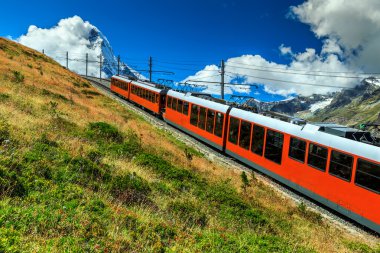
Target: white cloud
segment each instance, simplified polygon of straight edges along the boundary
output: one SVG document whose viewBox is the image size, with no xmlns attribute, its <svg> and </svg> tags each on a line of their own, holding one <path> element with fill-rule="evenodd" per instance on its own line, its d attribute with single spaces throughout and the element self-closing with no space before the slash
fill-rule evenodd
<svg viewBox="0 0 380 253">
<path fill-rule="evenodd" d="M 314 48 L 306 48 L 304 52 L 293 52 L 291 46 L 279 45 L 279 53 L 284 56 L 291 57 L 291 62 L 286 65 L 268 61 L 259 55 L 246 55 L 226 60 L 226 72 L 233 72 L 232 77 L 225 78 L 229 81 L 239 76 L 245 77 L 244 83 L 257 83 L 264 84 L 266 92 L 288 96 L 293 93 L 304 95 L 310 95 L 314 93 L 325 93 L 338 90 L 335 88 L 326 86 L 353 87 L 359 83 L 361 79 L 330 77 L 334 76 L 355 76 L 355 73 L 347 74 L 341 72 L 379 72 L 380 60 L 379 54 L 380 50 L 380 1 L 376 0 L 308 0 L 299 6 L 291 7 L 288 17 L 293 17 L 310 26 L 316 37 L 322 40 L 323 45 L 320 54 Z M 196 76 L 206 76 L 206 69 L 197 73 Z M 212 85 L 212 90 L 218 90 L 219 85 Z M 301 85 L 303 84 L 317 84 L 322 86 Z M 191 80 L 195 76 L 186 78 L 186 80 Z M 285 80 L 289 82 L 281 82 L 275 80 Z M 213 80 L 221 80 L 217 76 Z M 201 80 L 209 80 L 207 77 Z"/>
<path fill-rule="evenodd" d="M 95 30 L 98 31 L 96 27 L 78 16 L 60 20 L 58 24 L 54 27 L 45 29 L 32 25 L 29 26 L 27 34 L 23 35 L 17 39 L 19 43 L 40 51 L 44 50 L 45 54 L 50 56 L 66 67 L 66 52 L 69 52 L 69 58 L 81 59 L 84 60 L 86 56 L 86 53 L 88 53 L 90 61 L 99 61 L 99 56 L 101 53 L 101 47 L 90 47 L 93 45 L 90 41 L 91 32 Z M 85 74 L 85 63 L 82 61 L 69 61 L 69 69 L 73 70 L 82 74 Z M 93 63 L 89 65 L 88 71 L 89 75 L 99 75 L 99 63 Z"/>
<path fill-rule="evenodd" d="M 107 39 L 96 27 L 78 16 L 74 16 L 59 21 L 57 25 L 51 28 L 39 28 L 34 25 L 30 25 L 26 34 L 19 37 L 17 41 L 22 44 L 40 51 L 44 50 L 45 54 L 53 58 L 62 65 L 66 67 L 66 52 L 69 52 L 69 69 L 81 74 L 85 74 L 86 70 L 85 58 L 87 53 L 89 62 L 88 67 L 88 74 L 94 76 L 99 76 L 99 56 L 103 54 L 103 63 L 102 76 L 111 75 L 117 73 L 117 60 Z M 122 62 L 121 68 L 122 70 L 126 67 Z"/>
<path fill-rule="evenodd" d="M 312 30 L 318 38 L 325 38 L 323 52 L 328 53 L 337 53 L 344 57 L 346 63 L 357 68 L 361 68 L 366 71 L 377 71 L 380 64 L 380 58 L 377 56 L 380 51 L 380 1 L 376 0 L 352 0 L 348 1 L 342 0 L 309 0 L 298 6 L 291 8 L 291 12 L 302 22 L 310 25 Z"/>
<path fill-rule="evenodd" d="M 310 95 L 314 93 L 325 93 L 338 90 L 337 88 L 328 87 L 312 86 L 307 84 L 315 84 L 342 87 L 351 87 L 359 83 L 357 79 L 341 78 L 329 78 L 325 72 L 324 74 L 312 72 L 316 70 L 324 71 L 343 72 L 349 71 L 348 67 L 334 54 L 330 54 L 322 56 L 317 54 L 314 49 L 307 49 L 301 53 L 293 53 L 290 48 L 282 45 L 279 50 L 291 56 L 293 60 L 287 65 L 268 61 L 259 55 L 245 55 L 238 57 L 228 59 L 226 62 L 225 72 L 226 72 L 225 82 L 230 82 L 239 77 L 244 77 L 242 84 L 248 84 L 257 83 L 265 85 L 265 92 L 287 96 L 295 93 L 303 95 Z M 203 70 L 198 72 L 193 76 L 187 77 L 184 81 L 198 80 L 214 82 L 220 82 L 219 67 L 212 65 L 207 67 Z M 236 86 L 232 87 L 228 86 L 225 94 L 230 94 L 235 91 L 249 93 L 251 90 L 249 86 Z M 214 94 L 220 94 L 220 84 L 208 84 L 207 92 Z M 348 74 L 339 74 L 342 76 L 348 76 Z M 277 80 L 285 80 L 288 82 L 282 82 Z M 294 74 L 295 73 L 301 73 L 302 75 Z"/>
</svg>

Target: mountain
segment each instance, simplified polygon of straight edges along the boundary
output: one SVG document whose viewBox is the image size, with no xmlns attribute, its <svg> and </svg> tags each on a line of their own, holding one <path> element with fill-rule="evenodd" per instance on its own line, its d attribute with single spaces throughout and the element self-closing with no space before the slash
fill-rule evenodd
<svg viewBox="0 0 380 253">
<path fill-rule="evenodd" d="M 20 36 L 16 41 L 26 46 L 39 51 L 44 51 L 45 54 L 53 58 L 62 65 L 66 66 L 67 52 L 69 57 L 68 68 L 79 74 L 86 74 L 86 68 L 88 74 L 92 76 L 99 76 L 99 69 L 100 55 L 102 55 L 103 62 L 102 69 L 102 76 L 110 77 L 118 72 L 118 62 L 110 43 L 106 37 L 97 27 L 77 16 L 73 16 L 65 19 L 61 19 L 55 26 L 48 28 L 40 28 L 34 25 L 30 25 L 26 34 Z M 125 63 L 121 62 L 120 65 L 121 75 L 129 75 L 134 76 L 139 74 Z M 88 56 L 88 64 L 86 67 L 86 56 Z"/>
<path fill-rule="evenodd" d="M 257 107 L 259 111 L 272 111 L 285 114 L 292 116 L 302 111 L 309 111 L 313 112 L 322 107 L 326 106 L 332 99 L 334 93 L 324 95 L 318 94 L 314 94 L 310 96 L 303 96 L 293 97 L 289 99 L 279 101 L 269 102 L 262 102 L 255 99 L 252 99 L 247 102 L 247 105 Z"/>
<path fill-rule="evenodd" d="M 104 74 L 108 77 L 110 77 L 118 73 L 118 60 L 114 53 L 112 48 L 108 40 L 101 31 L 95 27 L 91 29 L 88 35 L 88 41 L 91 43 L 87 47 L 91 50 L 97 52 L 101 52 L 103 59 L 103 63 L 102 70 Z M 139 74 L 123 62 L 120 62 L 120 74 L 135 77 Z"/>
<path fill-rule="evenodd" d="M 380 113 L 380 81 L 375 78 L 367 78 L 362 81 L 360 85 L 356 86 L 355 89 L 344 90 L 336 94 L 330 104 L 324 108 L 315 112 L 315 114 L 308 119 L 315 121 L 325 121 L 334 122 L 340 124 L 356 126 L 363 123 L 372 122 L 377 121 Z"/>
</svg>

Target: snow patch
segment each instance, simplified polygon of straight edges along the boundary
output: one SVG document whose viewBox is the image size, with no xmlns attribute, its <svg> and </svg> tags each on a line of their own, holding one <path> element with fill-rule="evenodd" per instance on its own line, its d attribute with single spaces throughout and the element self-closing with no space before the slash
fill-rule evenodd
<svg viewBox="0 0 380 253">
<path fill-rule="evenodd" d="M 313 113 L 318 110 L 321 109 L 325 108 L 327 106 L 332 102 L 333 98 L 332 98 L 319 102 L 315 103 L 311 105 L 309 110 Z"/>
</svg>

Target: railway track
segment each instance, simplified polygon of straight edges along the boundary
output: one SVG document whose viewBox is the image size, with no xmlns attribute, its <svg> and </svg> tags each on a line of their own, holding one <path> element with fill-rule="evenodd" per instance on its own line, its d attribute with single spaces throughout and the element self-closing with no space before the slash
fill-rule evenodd
<svg viewBox="0 0 380 253">
<path fill-rule="evenodd" d="M 130 110 L 138 114 L 159 129 L 169 133 L 176 138 L 199 151 L 209 160 L 220 165 L 227 166 L 232 169 L 241 171 L 252 172 L 252 169 L 221 153 L 213 149 L 205 144 L 168 124 L 142 108 L 138 107 L 134 104 L 114 94 L 110 89 L 110 80 L 81 76 L 91 82 L 91 84 L 105 95 L 117 101 Z M 355 236 L 359 236 L 368 241 L 378 242 L 379 239 L 377 235 L 367 229 L 343 216 L 323 206 L 285 186 L 277 182 L 265 175 L 255 171 L 256 178 L 273 189 L 284 197 L 292 200 L 297 204 L 305 204 L 308 209 L 320 214 L 325 219 L 329 221 L 341 229 L 348 231 Z"/>
</svg>

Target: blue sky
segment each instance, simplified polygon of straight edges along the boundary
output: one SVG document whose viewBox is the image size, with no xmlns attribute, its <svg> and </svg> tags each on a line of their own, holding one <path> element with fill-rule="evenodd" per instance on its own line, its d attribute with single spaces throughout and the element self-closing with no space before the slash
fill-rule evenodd
<svg viewBox="0 0 380 253">
<path fill-rule="evenodd" d="M 199 62 L 199 67 L 203 67 L 205 63 L 219 63 L 220 60 L 245 54 L 259 54 L 270 60 L 278 62 L 286 61 L 286 57 L 280 57 L 278 47 L 282 44 L 291 45 L 297 51 L 303 50 L 307 47 L 319 48 L 320 44 L 308 26 L 292 19 L 286 18 L 290 6 L 299 4 L 304 1 L 229 1 L 207 0 L 180 1 L 176 0 L 148 1 L 69 1 L 26 1 L 21 5 L 17 6 L 17 15 L 13 12 L 3 12 L 0 17 L 1 29 L 1 35 L 11 35 L 14 39 L 26 32 L 30 24 L 45 28 L 54 26 L 60 19 L 77 15 L 88 21 L 99 28 L 108 38 L 116 53 L 134 60 L 138 63 L 151 55 L 154 59 L 171 62 L 177 62 L 181 60 Z M 12 1 L 2 3 L 3 10 L 11 9 L 15 7 Z M 190 73 L 180 72 L 179 79 Z"/>
<path fill-rule="evenodd" d="M 366 20 L 365 11 L 373 9 L 370 4 L 377 6 L 372 0 L 353 0 L 355 7 L 334 5 L 334 0 L 323 2 L 316 0 L 279 0 L 275 1 L 235 0 L 203 0 L 181 1 L 177 0 L 145 1 L 123 1 L 119 0 L 97 1 L 67 1 L 25 1 L 17 6 L 15 11 L 4 11 L 0 17 L 1 28 L 0 35 L 16 38 L 26 33 L 29 26 L 34 25 L 40 28 L 50 28 L 56 25 L 59 20 L 77 15 L 99 28 L 109 40 L 116 54 L 120 55 L 125 62 L 139 69 L 146 69 L 148 56 L 153 56 L 154 70 L 169 70 L 175 72 L 175 76 L 161 76 L 155 73 L 155 78 L 161 77 L 181 81 L 212 64 L 219 65 L 221 59 L 226 60 L 244 55 L 261 56 L 258 58 L 248 59 L 251 64 L 260 63 L 262 58 L 267 68 L 274 62 L 276 67 L 300 68 L 307 70 L 321 69 L 327 71 L 346 71 L 352 69 L 342 59 L 351 49 L 365 48 L 366 41 L 377 41 L 377 37 L 373 40 L 367 39 L 377 33 L 373 22 L 368 25 L 363 21 L 359 26 L 354 25 L 351 29 L 342 29 L 341 25 L 345 24 L 344 20 Z M 289 96 L 295 93 L 306 94 L 320 90 L 282 84 L 278 85 L 268 81 L 262 81 L 273 94 L 272 99 L 279 99 L 278 95 Z M 286 75 L 280 79 L 311 83 L 339 83 L 335 80 L 308 78 Z M 290 6 L 305 6 L 299 10 L 297 18 L 289 18 Z M 12 1 L 2 2 L 2 10 L 15 10 L 15 5 Z M 345 37 L 350 38 L 354 37 L 359 38 L 357 44 L 345 42 Z M 318 21 L 324 21 L 325 27 L 321 30 L 311 29 L 318 28 Z M 341 85 L 353 85 L 353 82 L 340 81 Z M 315 9 L 306 8 L 309 1 Z M 363 34 L 363 29 L 369 30 L 369 35 Z M 372 66 L 379 66 L 375 58 Z M 280 45 L 284 45 L 284 51 L 280 52 Z M 330 49 L 323 52 L 322 47 Z M 323 92 L 331 91 L 324 88 Z M 250 78 L 257 83 L 257 79 Z M 251 91 L 252 95 L 257 91 Z"/>
</svg>

